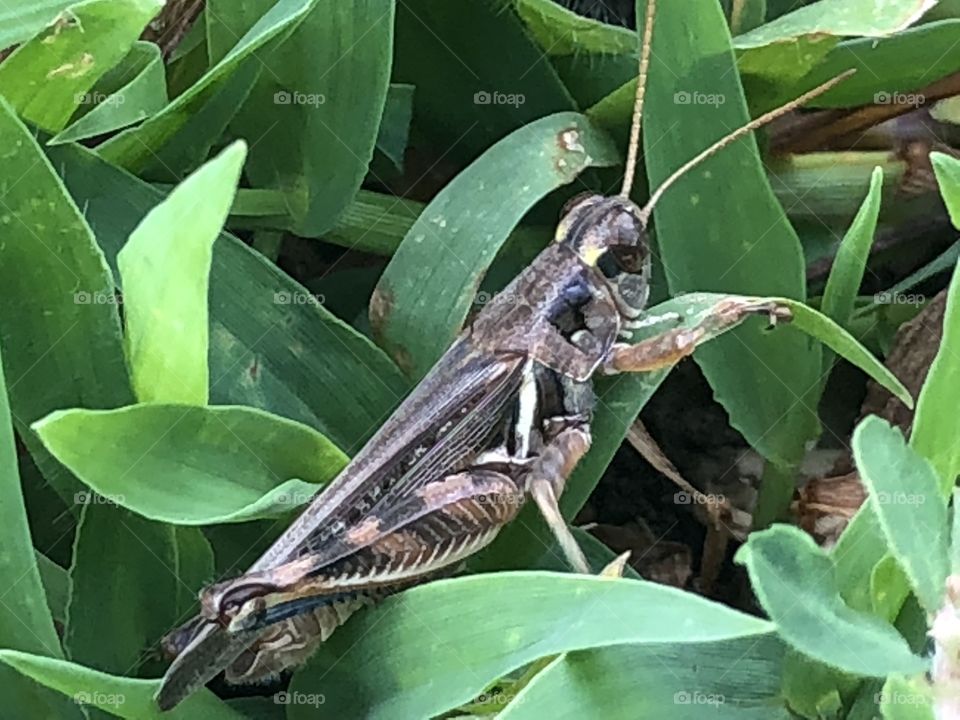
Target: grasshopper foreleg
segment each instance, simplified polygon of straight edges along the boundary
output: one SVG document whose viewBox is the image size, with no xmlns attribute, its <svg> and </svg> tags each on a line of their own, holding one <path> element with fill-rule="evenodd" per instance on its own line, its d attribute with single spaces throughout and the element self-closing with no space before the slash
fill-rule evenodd
<svg viewBox="0 0 960 720">
<path fill-rule="evenodd" d="M 749 315 L 759 315 L 769 317 L 772 322 L 790 320 L 789 311 L 782 306 L 769 302 L 750 302 L 739 299 L 731 299 L 718 304 L 705 313 L 695 326 L 669 330 L 635 344 L 618 343 L 613 346 L 603 363 L 603 371 L 608 374 L 627 372 L 650 372 L 670 367 L 694 352 L 696 348 L 739 324 Z"/>
</svg>

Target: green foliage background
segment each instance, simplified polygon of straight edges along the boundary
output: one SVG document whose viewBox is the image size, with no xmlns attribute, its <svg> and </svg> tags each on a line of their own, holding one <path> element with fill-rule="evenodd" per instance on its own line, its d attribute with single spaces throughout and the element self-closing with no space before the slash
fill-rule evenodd
<svg viewBox="0 0 960 720">
<path fill-rule="evenodd" d="M 500 288 L 548 243 L 561 201 L 584 189 L 609 193 L 618 186 L 635 85 L 637 37 L 630 31 L 581 18 L 545 0 L 208 0 L 205 11 L 169 58 L 139 37 L 163 5 L 157 0 L 90 0 L 76 4 L 43 0 L 0 6 L 0 47 L 18 47 L 0 65 L 0 507 L 4 537 L 0 557 L 0 718 L 161 717 L 152 700 L 164 667 L 155 654 L 161 635 L 195 610 L 197 590 L 214 579 L 241 572 L 320 485 L 331 480 L 456 336 L 479 295 Z M 890 624 L 917 600 L 930 616 L 940 608 L 951 556 L 947 500 L 960 467 L 953 416 L 960 399 L 957 276 L 953 279 L 942 349 L 921 395 L 910 443 L 878 419 L 862 423 L 852 442 L 870 499 L 831 553 L 787 525 L 754 533 L 739 554 L 769 621 L 642 579 L 573 576 L 560 572 L 544 526 L 530 508 L 470 568 L 484 572 L 421 586 L 355 618 L 294 676 L 284 697 L 222 700 L 204 689 L 164 718 L 430 717 L 452 712 L 519 717 L 770 717 L 931 718 L 926 702 L 892 709 L 877 688 L 929 698 L 921 634 Z M 858 341 L 878 349 L 883 310 L 859 292 L 886 187 L 882 171 L 864 172 L 818 313 L 808 305 L 805 268 L 815 243 L 787 215 L 805 200 L 771 188 L 766 161 L 752 137 L 717 154 L 678 183 L 655 210 L 658 311 L 682 311 L 688 323 L 729 294 L 790 300 L 797 322 L 770 334 L 751 321 L 698 351 L 696 358 L 733 425 L 770 463 L 758 525 L 777 517 L 799 461 L 820 430 L 816 409 L 837 352 L 904 397 L 905 390 Z M 660 3 L 644 119 L 644 167 L 635 200 L 697 152 L 755 115 L 851 67 L 859 74 L 815 102 L 819 107 L 852 107 L 922 87 L 960 68 L 960 14 L 945 11 L 917 25 L 928 4 L 912 0 L 819 0 L 795 11 L 778 2 L 737 1 L 733 36 L 718 0 Z M 585 503 L 639 411 L 664 379 L 660 374 L 600 381 L 594 446 L 568 486 L 562 505 L 569 518 Z M 357 267 L 332 267 L 303 286 L 277 265 L 278 247 L 291 235 L 312 240 L 320 253 L 348 247 L 383 259 Z M 960 162 L 941 154 L 933 162 L 951 217 L 960 217 Z M 597 570 L 611 559 L 610 549 L 582 536 Z M 902 492 L 921 499 L 906 507 L 882 500 Z M 405 200 L 395 188 L 413 177 Z"/>
</svg>

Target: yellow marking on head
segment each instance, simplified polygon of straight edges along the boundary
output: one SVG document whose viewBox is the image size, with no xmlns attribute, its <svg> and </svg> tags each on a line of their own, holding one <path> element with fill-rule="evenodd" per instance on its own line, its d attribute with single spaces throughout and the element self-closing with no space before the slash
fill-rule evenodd
<svg viewBox="0 0 960 720">
<path fill-rule="evenodd" d="M 580 249 L 580 256 L 583 262 L 589 266 L 594 267 L 597 263 L 605 251 L 605 248 L 597 246 L 587 246 Z"/>
</svg>

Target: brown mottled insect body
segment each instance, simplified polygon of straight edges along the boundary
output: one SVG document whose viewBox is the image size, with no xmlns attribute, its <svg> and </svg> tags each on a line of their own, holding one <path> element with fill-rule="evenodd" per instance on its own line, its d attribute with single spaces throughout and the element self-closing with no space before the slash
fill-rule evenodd
<svg viewBox="0 0 960 720">
<path fill-rule="evenodd" d="M 230 682 L 256 682 L 302 662 L 349 614 L 381 597 L 453 571 L 464 559 L 490 543 L 532 497 L 574 569 L 590 572 L 585 559 L 559 511 L 558 500 L 571 473 L 590 447 L 594 373 L 645 372 L 668 367 L 752 313 L 787 319 L 790 315 L 777 305 L 732 299 L 704 313 L 695 327 L 675 327 L 634 345 L 620 341 L 626 332 L 651 320 L 642 316 L 651 281 L 647 225 L 657 200 L 682 174 L 717 150 L 841 81 L 842 75 L 781 109 L 758 118 L 701 153 L 656 188 L 642 209 L 627 198 L 637 162 L 639 127 L 655 5 L 650 1 L 642 46 L 637 96 L 623 188 L 618 196 L 583 195 L 568 203 L 552 244 L 473 320 L 415 389 L 342 472 L 243 576 L 209 586 L 201 594 L 202 614 L 171 633 L 164 645 L 175 655 L 156 700 L 166 710 L 224 670 Z"/>
</svg>

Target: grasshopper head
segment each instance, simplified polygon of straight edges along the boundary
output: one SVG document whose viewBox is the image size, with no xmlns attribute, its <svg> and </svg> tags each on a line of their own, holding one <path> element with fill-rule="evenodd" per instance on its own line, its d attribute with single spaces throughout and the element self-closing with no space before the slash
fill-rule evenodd
<svg viewBox="0 0 960 720">
<path fill-rule="evenodd" d="M 649 289 L 650 269 L 650 255 L 649 240 L 640 209 L 633 202 L 621 196 L 608 197 L 595 194 L 576 196 L 566 206 L 554 240 L 569 248 L 588 266 L 595 267 L 603 274 L 611 288 L 623 313 L 629 318 L 639 315 L 646 303 Z"/>
<path fill-rule="evenodd" d="M 203 616 L 210 620 L 216 620 L 226 625 L 243 610 L 247 611 L 253 605 L 262 604 L 264 596 L 276 590 L 274 586 L 255 579 L 248 580 L 242 577 L 213 585 L 201 591 L 201 611 Z"/>
</svg>

